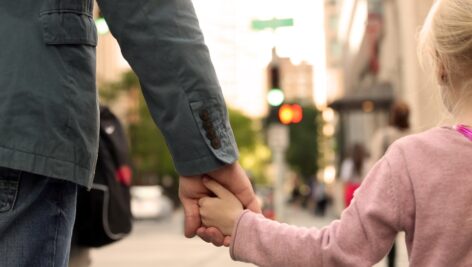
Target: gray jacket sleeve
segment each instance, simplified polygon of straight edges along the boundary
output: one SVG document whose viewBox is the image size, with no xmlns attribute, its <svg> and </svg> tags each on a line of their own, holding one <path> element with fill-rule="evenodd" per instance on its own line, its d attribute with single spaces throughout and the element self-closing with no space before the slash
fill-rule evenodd
<svg viewBox="0 0 472 267">
<path fill-rule="evenodd" d="M 238 157 L 237 148 L 229 122 L 226 108 L 220 87 L 192 4 L 190 0 L 98 0 L 101 11 L 108 23 L 113 36 L 118 40 L 122 53 L 139 77 L 142 89 L 151 114 L 164 135 L 174 160 L 175 165 L 180 175 L 194 175 L 204 173 L 236 161 Z"/>
</svg>

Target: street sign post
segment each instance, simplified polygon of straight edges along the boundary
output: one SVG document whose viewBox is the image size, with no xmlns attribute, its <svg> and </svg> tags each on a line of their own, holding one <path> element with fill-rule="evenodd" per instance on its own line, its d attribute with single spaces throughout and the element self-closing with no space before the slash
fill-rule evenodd
<svg viewBox="0 0 472 267">
<path fill-rule="evenodd" d="M 277 28 L 284 27 L 290 27 L 294 25 L 294 21 L 292 18 L 288 18 L 280 19 L 274 18 L 270 20 L 253 20 L 252 23 L 252 29 L 257 30 L 262 30 L 269 29 L 276 30 Z"/>
<path fill-rule="evenodd" d="M 269 146 L 274 153 L 273 162 L 277 173 L 274 188 L 274 206 L 277 220 L 284 221 L 284 215 L 285 195 L 283 190 L 286 172 L 285 153 L 289 145 L 289 130 L 287 126 L 277 123 L 269 125 L 268 134 L 268 140 Z M 283 103 L 284 97 L 283 92 L 280 87 L 280 78 L 279 69 L 276 63 L 277 56 L 274 43 L 272 65 L 270 73 L 271 83 L 271 91 L 269 103 L 274 108 Z M 274 37 L 277 29 L 283 27 L 290 27 L 294 25 L 294 20 L 291 18 L 280 19 L 274 18 L 270 20 L 252 20 L 252 29 L 259 31 L 267 29 L 271 29 Z"/>
</svg>

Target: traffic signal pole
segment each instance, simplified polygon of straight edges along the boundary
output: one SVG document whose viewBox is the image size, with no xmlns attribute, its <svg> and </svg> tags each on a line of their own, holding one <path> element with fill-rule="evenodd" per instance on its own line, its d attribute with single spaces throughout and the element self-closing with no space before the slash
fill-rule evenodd
<svg viewBox="0 0 472 267">
<path fill-rule="evenodd" d="M 281 87 L 281 78 L 280 67 L 275 47 L 274 46 L 272 53 L 272 60 L 269 66 L 268 77 L 269 75 L 269 96 L 278 93 L 282 95 L 277 101 L 272 101 L 269 97 L 268 101 L 269 105 L 268 128 L 267 127 L 268 140 L 268 144 L 273 154 L 273 159 L 272 163 L 275 171 L 275 175 L 273 201 L 274 205 L 275 217 L 278 221 L 283 221 L 285 218 L 285 207 L 286 197 L 284 191 L 284 185 L 286 178 L 286 161 L 285 156 L 289 143 L 289 130 L 287 125 L 281 123 L 280 116 L 280 108 L 284 101 L 283 89 Z"/>
<path fill-rule="evenodd" d="M 274 207 L 276 219 L 279 221 L 283 221 L 285 217 L 285 207 L 286 197 L 283 189 L 285 181 L 286 173 L 286 165 L 285 154 L 289 144 L 289 130 L 286 125 L 278 124 L 270 124 L 268 131 L 268 143 L 270 148 L 273 153 L 273 163 L 275 167 L 276 178 L 274 186 Z"/>
<path fill-rule="evenodd" d="M 285 154 L 289 144 L 289 131 L 288 126 L 281 123 L 278 115 L 280 106 L 284 101 L 283 89 L 281 87 L 281 78 L 280 67 L 276 51 L 275 38 L 275 33 L 278 28 L 283 27 L 290 27 L 294 25 L 293 18 L 288 18 L 280 19 L 274 18 L 270 20 L 256 20 L 252 21 L 252 28 L 258 31 L 260 30 L 271 29 L 273 33 L 274 45 L 272 52 L 272 60 L 270 64 L 268 73 L 269 77 L 269 90 L 268 94 L 269 114 L 267 119 L 268 125 L 267 129 L 269 147 L 273 153 L 273 163 L 275 167 L 276 177 L 274 187 L 274 206 L 276 219 L 280 221 L 284 221 L 284 214 L 286 197 L 283 189 L 286 176 L 286 165 Z"/>
</svg>

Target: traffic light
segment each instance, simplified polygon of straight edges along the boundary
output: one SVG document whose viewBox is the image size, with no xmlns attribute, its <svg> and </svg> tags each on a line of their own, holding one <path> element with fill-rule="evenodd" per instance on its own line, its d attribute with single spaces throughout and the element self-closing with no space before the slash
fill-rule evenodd
<svg viewBox="0 0 472 267">
<path fill-rule="evenodd" d="M 285 98 L 284 94 L 281 89 L 277 88 L 273 88 L 268 92 L 267 99 L 268 102 L 271 107 L 275 107 L 279 106 L 283 103 Z"/>
<path fill-rule="evenodd" d="M 269 112 L 265 120 L 264 125 L 267 126 L 271 124 L 280 124 L 278 116 L 278 112 L 280 105 L 284 104 L 285 97 L 282 89 L 281 88 L 281 74 L 280 67 L 276 59 L 272 59 L 274 60 L 268 65 L 267 70 L 267 81 L 268 85 L 267 100 Z"/>
<path fill-rule="evenodd" d="M 267 97 L 268 104 L 272 107 L 276 107 L 281 105 L 284 101 L 284 94 L 281 88 L 280 87 L 280 68 L 278 64 L 276 63 L 271 63 L 269 66 L 268 73 L 269 89 Z"/>
<path fill-rule="evenodd" d="M 274 89 L 280 89 L 280 68 L 278 64 L 274 63 L 273 62 L 270 66 L 270 73 L 269 73 L 271 88 Z"/>
<path fill-rule="evenodd" d="M 301 106 L 297 104 L 284 104 L 279 108 L 278 113 L 278 118 L 280 122 L 281 123 L 285 125 L 294 124 L 300 123 L 302 121 L 303 117 L 303 110 Z"/>
<path fill-rule="evenodd" d="M 281 87 L 281 75 L 282 77 L 281 69 L 277 61 L 272 61 L 268 67 L 267 75 L 268 75 L 269 90 L 267 96 L 267 101 L 269 105 L 269 113 L 265 121 L 265 125 L 274 124 L 272 123 L 288 125 L 291 124 L 296 124 L 301 122 L 303 118 L 303 110 L 301 106 L 297 104 L 289 104 L 285 103 L 285 97 L 283 91 Z"/>
</svg>

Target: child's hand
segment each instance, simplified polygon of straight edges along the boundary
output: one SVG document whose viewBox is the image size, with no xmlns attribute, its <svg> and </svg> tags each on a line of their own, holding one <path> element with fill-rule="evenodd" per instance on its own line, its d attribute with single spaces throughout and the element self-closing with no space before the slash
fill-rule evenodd
<svg viewBox="0 0 472 267">
<path fill-rule="evenodd" d="M 203 182 L 206 187 L 216 195 L 216 197 L 204 197 L 199 200 L 200 212 L 201 219 L 203 224 L 208 227 L 217 227 L 225 236 L 231 236 L 233 228 L 237 219 L 243 210 L 243 207 L 239 200 L 229 191 L 212 179 L 204 178 Z"/>
</svg>

